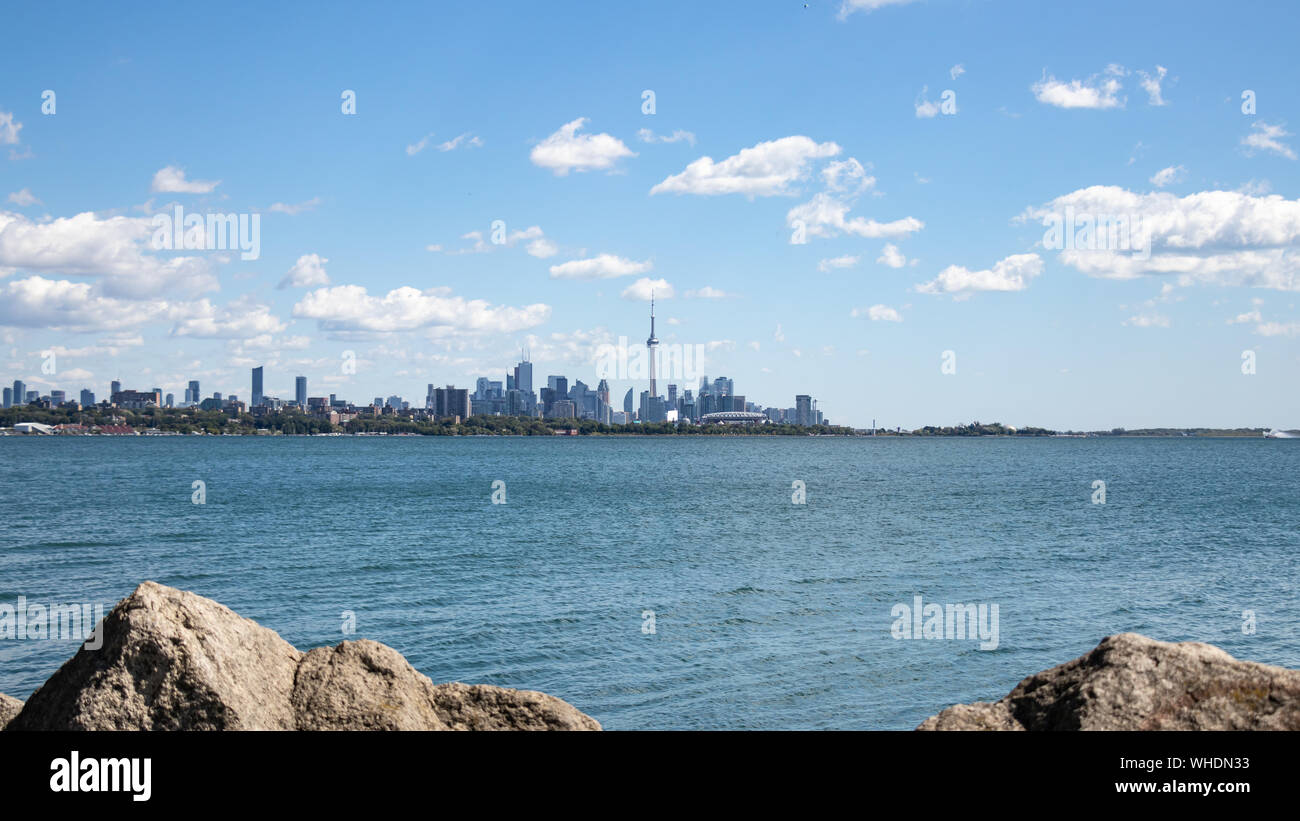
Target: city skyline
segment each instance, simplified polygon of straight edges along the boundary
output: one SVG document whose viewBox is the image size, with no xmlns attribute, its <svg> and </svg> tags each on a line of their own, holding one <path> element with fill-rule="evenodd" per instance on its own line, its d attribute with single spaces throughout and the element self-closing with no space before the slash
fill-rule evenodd
<svg viewBox="0 0 1300 821">
<path fill-rule="evenodd" d="M 524 346 L 547 372 L 592 375 L 596 351 L 641 324 L 653 293 L 661 348 L 703 346 L 706 372 L 739 375 L 752 397 L 818 396 L 836 421 L 865 428 L 873 417 L 908 427 L 983 418 L 1069 429 L 1300 424 L 1300 159 L 1295 136 L 1300 94 L 1289 80 L 1289 10 L 1194 3 L 1195 14 L 1101 0 L 1096 20 L 1132 20 L 1065 41 L 1037 34 L 1078 28 L 1072 10 L 950 0 L 822 5 L 658 4 L 621 10 L 402 7 L 403 26 L 323 8 L 313 20 L 314 43 L 292 35 L 302 23 L 290 9 L 260 9 L 258 31 L 235 34 L 215 9 L 194 12 L 202 43 L 158 42 L 143 9 L 89 8 L 65 22 L 57 67 L 43 51 L 45 21 L 36 7 L 10 10 L 11 46 L 0 55 L 0 343 L 3 383 L 21 380 L 43 393 L 122 381 L 183 396 L 187 381 L 247 397 L 246 370 L 264 365 L 267 395 L 296 397 L 295 377 L 355 400 L 506 372 Z M 199 96 L 176 65 L 217 65 Z M 449 31 L 490 31 L 489 48 L 470 48 Z M 1019 34 L 1017 49 L 989 50 L 987 42 Z M 614 397 L 638 383 L 609 376 Z"/>
</svg>

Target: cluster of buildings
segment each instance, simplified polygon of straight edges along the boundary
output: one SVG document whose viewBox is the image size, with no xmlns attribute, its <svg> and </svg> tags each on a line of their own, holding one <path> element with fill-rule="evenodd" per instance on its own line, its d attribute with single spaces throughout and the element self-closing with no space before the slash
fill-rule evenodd
<svg viewBox="0 0 1300 821">
<path fill-rule="evenodd" d="M 292 409 L 338 425 L 356 418 L 392 416 L 410 420 L 464 420 L 476 414 L 556 419 L 592 420 L 611 425 L 671 422 L 697 424 L 753 424 L 784 423 L 808 426 L 827 424 L 811 395 L 796 395 L 793 407 L 763 407 L 736 393 L 733 379 L 702 377 L 697 387 L 680 390 L 679 384 L 668 384 L 666 396 L 659 393 L 655 362 L 658 342 L 654 330 L 654 306 L 651 302 L 651 333 L 648 339 L 649 387 L 636 396 L 634 387 L 628 389 L 618 410 L 611 400 L 609 382 L 602 377 L 594 389 L 579 379 L 571 384 L 565 375 L 549 375 L 544 386 L 534 387 L 533 365 L 526 350 L 520 362 L 501 381 L 481 376 L 473 389 L 428 385 L 423 407 L 415 406 L 398 396 L 376 397 L 371 404 L 357 406 L 334 395 L 309 397 L 306 376 L 295 377 L 295 397 L 289 400 L 264 394 L 264 367 L 251 369 L 251 398 L 247 404 L 234 395 L 202 397 L 198 379 L 188 383 L 181 403 L 157 386 L 150 391 L 124 390 L 119 380 L 111 383 L 110 399 L 96 404 L 94 392 L 82 390 L 78 400 L 70 400 L 64 391 L 53 390 L 47 395 L 28 390 L 20 379 L 2 391 L 4 408 L 24 405 L 42 408 L 117 408 L 131 410 L 182 407 L 258 416 Z"/>
</svg>

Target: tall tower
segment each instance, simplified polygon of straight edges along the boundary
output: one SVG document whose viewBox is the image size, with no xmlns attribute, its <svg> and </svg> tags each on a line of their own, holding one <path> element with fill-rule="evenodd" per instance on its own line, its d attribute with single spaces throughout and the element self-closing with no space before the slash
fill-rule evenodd
<svg viewBox="0 0 1300 821">
<path fill-rule="evenodd" d="M 659 343 L 655 335 L 655 328 L 654 295 L 652 290 L 651 310 L 650 314 L 651 326 L 650 336 L 647 340 L 647 347 L 648 351 L 650 386 L 649 393 L 652 398 L 657 396 L 656 379 L 656 349 Z"/>
</svg>

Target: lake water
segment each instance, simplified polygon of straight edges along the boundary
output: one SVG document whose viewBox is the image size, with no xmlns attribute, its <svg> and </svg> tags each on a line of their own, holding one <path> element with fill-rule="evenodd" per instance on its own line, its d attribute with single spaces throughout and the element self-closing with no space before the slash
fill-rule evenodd
<svg viewBox="0 0 1300 821">
<path fill-rule="evenodd" d="M 276 631 L 301 649 L 364 637 L 390 644 L 435 682 L 456 680 L 546 691 L 565 699 L 611 728 L 800 728 L 907 729 L 951 703 L 1000 698 L 1026 675 L 1078 656 L 1111 632 L 1136 631 L 1164 640 L 1206 640 L 1241 658 L 1300 668 L 1300 440 L 1226 439 L 560 438 L 8 438 L 0 439 L 0 603 L 116 603 L 145 578 L 201 593 Z M 893 608 L 919 596 L 927 603 L 998 605 L 998 647 L 982 651 L 977 640 L 895 639 Z M 24 699 L 76 650 L 76 641 L 0 640 L 0 691 Z M 505 504 L 491 504 L 494 480 L 505 481 Z M 206 485 L 206 504 L 191 503 L 195 480 Z M 806 504 L 792 503 L 794 481 L 805 482 Z M 1094 504 L 1093 480 L 1105 481 L 1105 504 Z M 355 613 L 355 634 L 344 635 L 344 610 Z M 1253 634 L 1242 630 L 1247 609 L 1255 614 Z"/>
</svg>

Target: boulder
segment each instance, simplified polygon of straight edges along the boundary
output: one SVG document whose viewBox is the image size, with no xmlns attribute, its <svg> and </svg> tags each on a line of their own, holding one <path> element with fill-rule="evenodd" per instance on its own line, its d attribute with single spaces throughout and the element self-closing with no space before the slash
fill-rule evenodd
<svg viewBox="0 0 1300 821">
<path fill-rule="evenodd" d="M 275 633 L 207 598 L 147 581 L 109 612 L 101 626 L 104 646 L 92 651 L 83 647 L 23 704 L 11 699 L 18 708 L 6 730 L 304 730 L 601 729 L 599 724 L 563 701 L 544 694 L 481 685 L 435 684 L 410 666 L 398 651 L 367 639 L 301 653 Z M 0 727 L 12 705 L 0 701 Z"/>
<path fill-rule="evenodd" d="M 0 692 L 0 730 L 3 730 L 12 719 L 23 708 L 23 702 L 17 699 L 4 694 Z"/>
<path fill-rule="evenodd" d="M 921 723 L 920 730 L 1300 730 L 1300 671 L 1237 660 L 1219 648 L 1197 642 L 1165 643 L 1132 632 L 1107 637 L 1092 651 L 1072 661 L 1028 677 L 1000 701 L 951 706 Z"/>
</svg>

